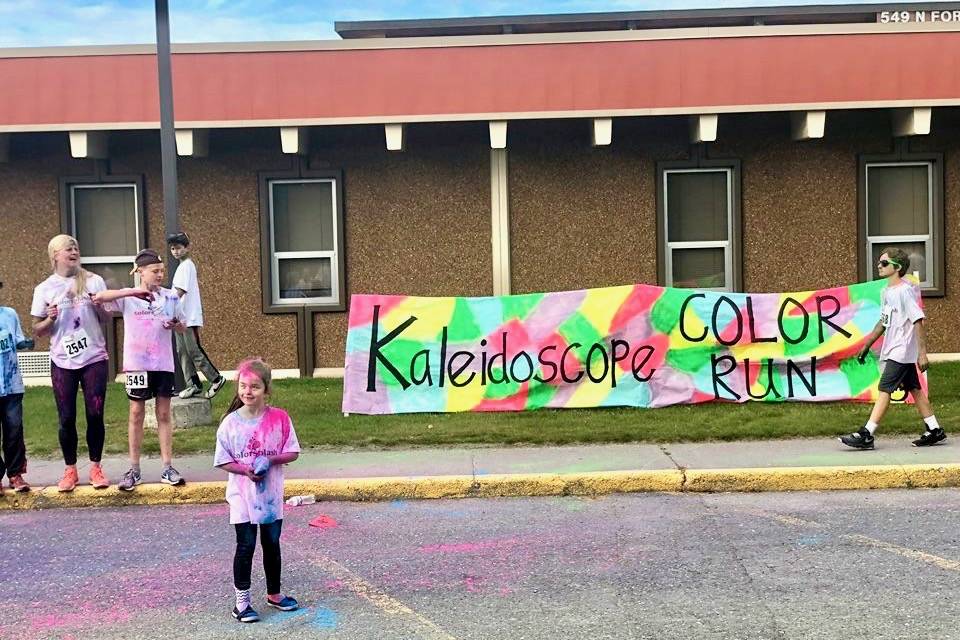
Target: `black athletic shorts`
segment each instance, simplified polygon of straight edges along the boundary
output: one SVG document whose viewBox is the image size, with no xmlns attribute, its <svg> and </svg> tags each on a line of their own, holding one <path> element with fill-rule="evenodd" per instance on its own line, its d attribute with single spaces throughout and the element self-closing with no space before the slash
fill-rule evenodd
<svg viewBox="0 0 960 640">
<path fill-rule="evenodd" d="M 173 372 L 159 371 L 151 371 L 147 372 L 126 372 L 126 390 L 128 398 L 132 400 L 147 400 L 157 397 L 171 398 L 175 395 L 174 388 L 175 379 Z"/>
<path fill-rule="evenodd" d="M 920 381 L 917 371 L 917 367 L 915 363 L 906 364 L 888 360 L 883 371 L 878 387 L 881 392 L 893 393 L 900 388 L 906 392 L 913 390 L 921 389 Z"/>
</svg>

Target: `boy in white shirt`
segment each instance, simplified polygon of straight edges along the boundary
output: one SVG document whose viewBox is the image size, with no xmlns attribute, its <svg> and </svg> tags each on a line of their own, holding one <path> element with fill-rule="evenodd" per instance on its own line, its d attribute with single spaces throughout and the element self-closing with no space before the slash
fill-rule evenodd
<svg viewBox="0 0 960 640">
<path fill-rule="evenodd" d="M 176 335 L 176 346 L 181 368 L 187 385 L 178 395 L 183 400 L 202 393 L 202 383 L 197 371 L 201 371 L 210 383 L 210 387 L 203 396 L 209 399 L 213 398 L 226 382 L 200 344 L 199 330 L 203 325 L 203 314 L 195 262 L 190 257 L 190 240 L 184 232 L 168 235 L 167 242 L 172 255 L 180 262 L 175 272 L 172 285 L 181 299 L 187 330 Z"/>
<path fill-rule="evenodd" d="M 925 316 L 921 307 L 919 290 L 902 278 L 910 265 L 910 258 L 902 248 L 887 248 L 880 256 L 877 267 L 879 276 L 887 279 L 888 283 L 882 294 L 882 311 L 880 320 L 868 337 L 858 356 L 858 360 L 863 364 L 872 345 L 880 336 L 884 336 L 880 359 L 884 363 L 882 376 L 878 386 L 879 394 L 867 423 L 856 432 L 838 438 L 842 443 L 855 449 L 872 449 L 874 445 L 874 433 L 889 405 L 891 394 L 899 388 L 910 393 L 926 427 L 924 433 L 911 443 L 917 447 L 935 445 L 946 438 L 945 431 L 939 425 L 926 395 L 922 390 L 917 370 L 924 372 L 928 367 L 924 322 Z"/>
</svg>

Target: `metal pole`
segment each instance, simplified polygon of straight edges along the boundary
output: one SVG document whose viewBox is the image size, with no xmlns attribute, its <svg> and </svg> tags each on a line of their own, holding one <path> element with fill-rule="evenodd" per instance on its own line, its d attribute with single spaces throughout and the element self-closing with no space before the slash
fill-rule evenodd
<svg viewBox="0 0 960 640">
<path fill-rule="evenodd" d="M 156 12 L 157 59 L 159 84 L 161 152 L 165 235 L 178 232 L 177 209 L 178 205 L 177 186 L 177 164 L 174 122 L 173 94 L 171 64 L 169 19 L 168 0 L 155 0 Z"/>
<path fill-rule="evenodd" d="M 164 237 L 161 242 L 166 246 L 166 236 L 178 232 L 178 201 L 176 144 L 175 135 L 170 43 L 169 12 L 167 0 L 155 0 L 157 55 L 160 109 L 161 163 L 162 173 L 164 224 Z M 166 255 L 168 285 L 172 286 L 174 258 L 167 248 Z M 179 358 L 175 357 L 175 383 L 178 390 L 185 386 L 182 372 L 179 365 Z M 174 351 L 176 355 L 175 337 L 172 337 Z"/>
</svg>

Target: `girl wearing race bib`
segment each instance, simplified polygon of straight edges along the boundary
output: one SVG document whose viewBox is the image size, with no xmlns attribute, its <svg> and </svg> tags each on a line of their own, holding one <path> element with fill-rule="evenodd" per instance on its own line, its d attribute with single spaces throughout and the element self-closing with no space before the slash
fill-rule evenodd
<svg viewBox="0 0 960 640">
<path fill-rule="evenodd" d="M 284 411 L 265 404 L 270 393 L 271 370 L 261 359 L 249 359 L 238 364 L 237 392 L 218 429 L 214 465 L 228 472 L 226 498 L 230 508 L 230 523 L 234 525 L 237 540 L 233 568 L 236 603 L 231 615 L 240 622 L 251 623 L 259 620 L 259 616 L 252 606 L 250 593 L 252 563 L 256 545 L 258 524 L 267 586 L 266 604 L 282 611 L 292 611 L 299 607 L 298 602 L 281 591 L 281 555 L 279 541 L 282 527 L 284 478 L 282 466 L 297 459 L 300 447 L 289 415 Z"/>
<path fill-rule="evenodd" d="M 164 279 L 164 267 L 158 252 L 145 248 L 136 255 L 133 272 L 140 275 L 140 287 L 131 289 L 99 291 L 94 297 L 95 301 L 123 313 L 124 323 L 123 369 L 126 376 L 126 391 L 130 401 L 128 427 L 129 456 L 131 467 L 124 475 L 118 486 L 122 491 L 132 491 L 141 481 L 140 459 L 146 401 L 155 397 L 157 428 L 163 466 L 160 482 L 172 485 L 181 485 L 185 481 L 172 465 L 172 423 L 170 405 L 174 390 L 174 368 L 171 330 L 184 331 L 177 293 L 161 286 Z"/>
<path fill-rule="evenodd" d="M 102 323 L 110 317 L 91 297 L 107 288 L 101 277 L 82 268 L 78 243 L 72 236 L 58 234 L 48 243 L 48 255 L 53 273 L 35 288 L 31 308 L 35 336 L 50 336 L 51 379 L 59 418 L 59 440 L 66 468 L 57 486 L 60 492 L 71 492 L 79 481 L 77 462 L 78 437 L 76 423 L 76 399 L 78 388 L 82 387 L 86 417 L 86 440 L 91 464 L 89 474 L 90 483 L 95 488 L 106 488 L 109 484 L 100 464 L 105 434 L 103 415 L 108 374 L 108 358 Z"/>
</svg>

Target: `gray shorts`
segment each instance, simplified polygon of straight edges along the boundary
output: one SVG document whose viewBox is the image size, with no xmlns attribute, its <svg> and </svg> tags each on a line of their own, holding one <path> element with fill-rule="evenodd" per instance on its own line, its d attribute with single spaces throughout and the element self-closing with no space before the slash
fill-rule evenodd
<svg viewBox="0 0 960 640">
<path fill-rule="evenodd" d="M 900 389 L 906 392 L 921 389 L 921 387 L 916 364 L 912 363 L 906 364 L 888 360 L 884 368 L 879 384 L 879 391 L 891 394 Z"/>
</svg>

